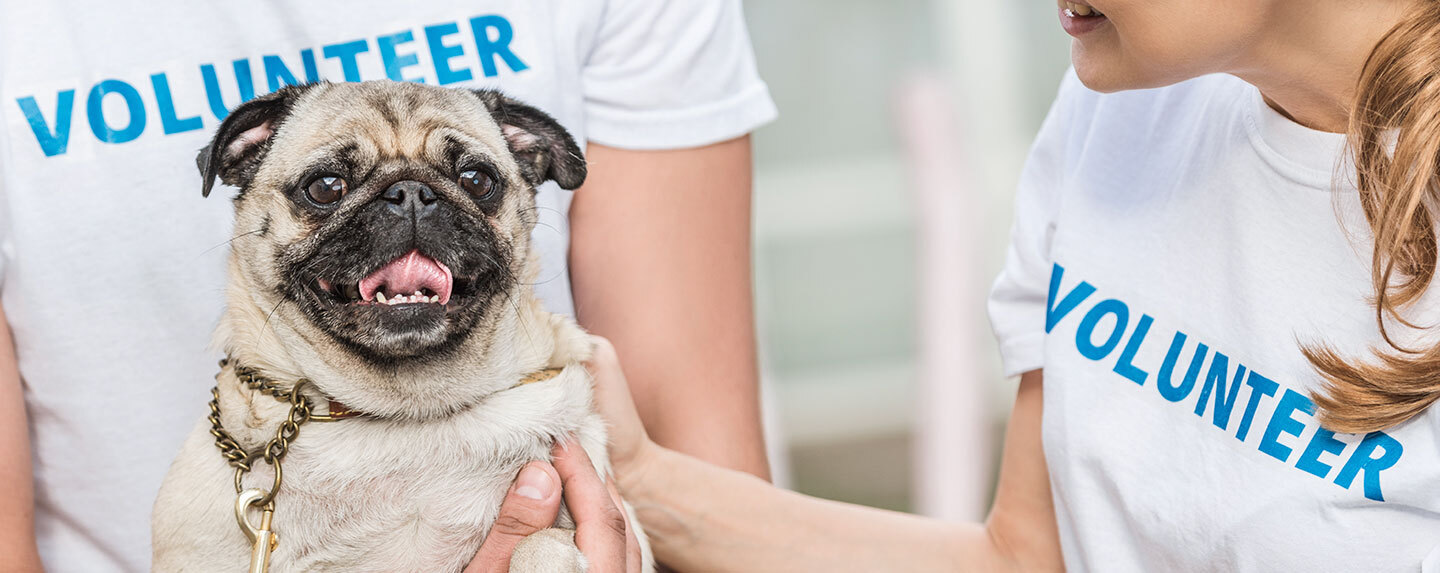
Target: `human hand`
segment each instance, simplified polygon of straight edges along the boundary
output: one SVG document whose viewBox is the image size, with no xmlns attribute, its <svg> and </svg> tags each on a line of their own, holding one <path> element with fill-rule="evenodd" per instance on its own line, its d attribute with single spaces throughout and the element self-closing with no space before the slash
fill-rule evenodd
<svg viewBox="0 0 1440 573">
<path fill-rule="evenodd" d="M 624 573 L 639 572 L 642 563 L 638 542 L 628 523 L 622 504 L 613 484 L 601 480 L 584 449 L 571 439 L 556 445 L 553 451 L 554 465 L 538 461 L 526 465 L 502 502 L 497 519 L 465 573 L 496 573 L 509 571 L 515 548 L 528 536 L 553 526 L 558 514 L 562 495 L 576 522 L 574 542 L 589 564 L 588 571 L 598 573 Z"/>
<path fill-rule="evenodd" d="M 638 414 L 616 352 L 612 344 L 602 337 L 592 336 L 595 345 L 593 355 L 587 366 L 592 377 L 597 411 L 608 423 L 609 456 L 616 478 L 624 490 L 627 483 L 632 483 L 644 472 L 660 447 L 650 439 Z"/>
</svg>

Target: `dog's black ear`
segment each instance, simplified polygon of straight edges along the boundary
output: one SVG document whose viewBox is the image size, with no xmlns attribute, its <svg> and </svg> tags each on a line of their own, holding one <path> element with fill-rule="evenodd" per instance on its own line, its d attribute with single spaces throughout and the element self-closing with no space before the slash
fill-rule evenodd
<svg viewBox="0 0 1440 573">
<path fill-rule="evenodd" d="M 549 180 L 556 181 L 561 188 L 569 190 L 577 189 L 584 181 L 587 171 L 585 159 L 572 136 L 554 118 L 542 111 L 513 99 L 493 90 L 475 90 L 476 94 L 484 103 L 494 118 L 500 125 L 510 150 L 517 159 L 523 176 L 534 186 Z"/>
<path fill-rule="evenodd" d="M 232 110 L 218 128 L 212 141 L 198 153 L 196 163 L 203 179 L 202 195 L 208 198 L 217 176 L 223 183 L 243 188 L 253 177 L 270 145 L 270 140 L 299 95 L 315 84 L 298 86 L 289 86 L 251 100 Z"/>
</svg>

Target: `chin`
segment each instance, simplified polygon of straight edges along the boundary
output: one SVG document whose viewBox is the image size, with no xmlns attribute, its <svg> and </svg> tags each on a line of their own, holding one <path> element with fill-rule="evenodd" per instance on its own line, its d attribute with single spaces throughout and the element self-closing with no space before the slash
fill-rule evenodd
<svg viewBox="0 0 1440 573">
<path fill-rule="evenodd" d="M 509 282 L 500 278 L 510 274 L 488 262 L 504 258 L 497 253 L 485 258 L 460 257 L 448 249 L 425 250 L 406 245 L 399 256 L 373 254 L 322 277 L 305 271 L 319 266 L 313 262 L 301 265 L 292 275 L 290 293 L 310 322 L 356 355 L 376 363 L 393 363 L 445 353 L 463 343 L 478 323 L 488 318 L 489 302 L 502 296 Z M 476 244 L 471 252 L 484 251 L 484 247 Z"/>
<path fill-rule="evenodd" d="M 1071 61 L 1079 80 L 1089 89 L 1101 93 L 1112 93 L 1131 90 L 1152 89 L 1164 87 L 1188 80 L 1215 71 L 1201 67 L 1181 56 L 1171 53 L 1138 56 L 1107 43 L 1095 43 L 1085 44 L 1076 39 L 1072 44 Z"/>
<path fill-rule="evenodd" d="M 1120 58 L 1112 55 L 1096 54 L 1097 50 L 1087 49 L 1077 39 L 1072 48 L 1071 61 L 1078 78 L 1088 89 L 1103 93 L 1113 93 L 1143 87 L 1134 78 L 1135 74 L 1126 72 L 1118 62 Z"/>
</svg>

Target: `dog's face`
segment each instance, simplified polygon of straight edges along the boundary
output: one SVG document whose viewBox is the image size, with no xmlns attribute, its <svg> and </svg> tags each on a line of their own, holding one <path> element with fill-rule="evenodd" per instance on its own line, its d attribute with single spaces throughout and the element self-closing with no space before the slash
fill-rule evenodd
<svg viewBox="0 0 1440 573">
<path fill-rule="evenodd" d="M 242 105 L 229 115 L 198 160 L 207 196 L 215 177 L 239 188 L 232 264 L 256 306 L 269 311 L 266 321 L 291 331 L 323 353 L 344 352 L 376 369 L 395 369 L 415 360 L 441 361 L 477 337 L 493 334 L 507 307 L 530 274 L 529 234 L 536 222 L 535 187 L 550 179 L 571 190 L 582 183 L 586 168 L 579 149 L 565 130 L 545 113 L 490 91 L 464 91 L 404 83 L 377 82 L 354 84 L 324 84 L 287 88 Z"/>
</svg>

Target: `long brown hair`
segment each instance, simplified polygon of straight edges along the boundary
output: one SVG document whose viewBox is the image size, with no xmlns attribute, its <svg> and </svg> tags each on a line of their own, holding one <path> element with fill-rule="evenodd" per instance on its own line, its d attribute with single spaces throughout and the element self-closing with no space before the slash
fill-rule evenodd
<svg viewBox="0 0 1440 573">
<path fill-rule="evenodd" d="M 1388 348 L 1376 348 L 1368 361 L 1346 358 L 1328 346 L 1304 347 L 1305 355 L 1329 383 L 1315 398 L 1323 426 L 1338 432 L 1366 432 L 1391 427 L 1420 414 L 1440 398 L 1440 345 L 1418 350 L 1396 343 L 1387 327 L 1387 319 L 1411 329 L 1424 329 L 1406 319 L 1407 312 L 1427 291 L 1437 270 L 1437 206 L 1440 202 L 1440 86 L 1440 0 L 1426 0 L 1377 44 L 1363 69 L 1347 133 L 1356 171 L 1356 186 L 1373 236 L 1372 279 L 1376 320 Z"/>
</svg>

